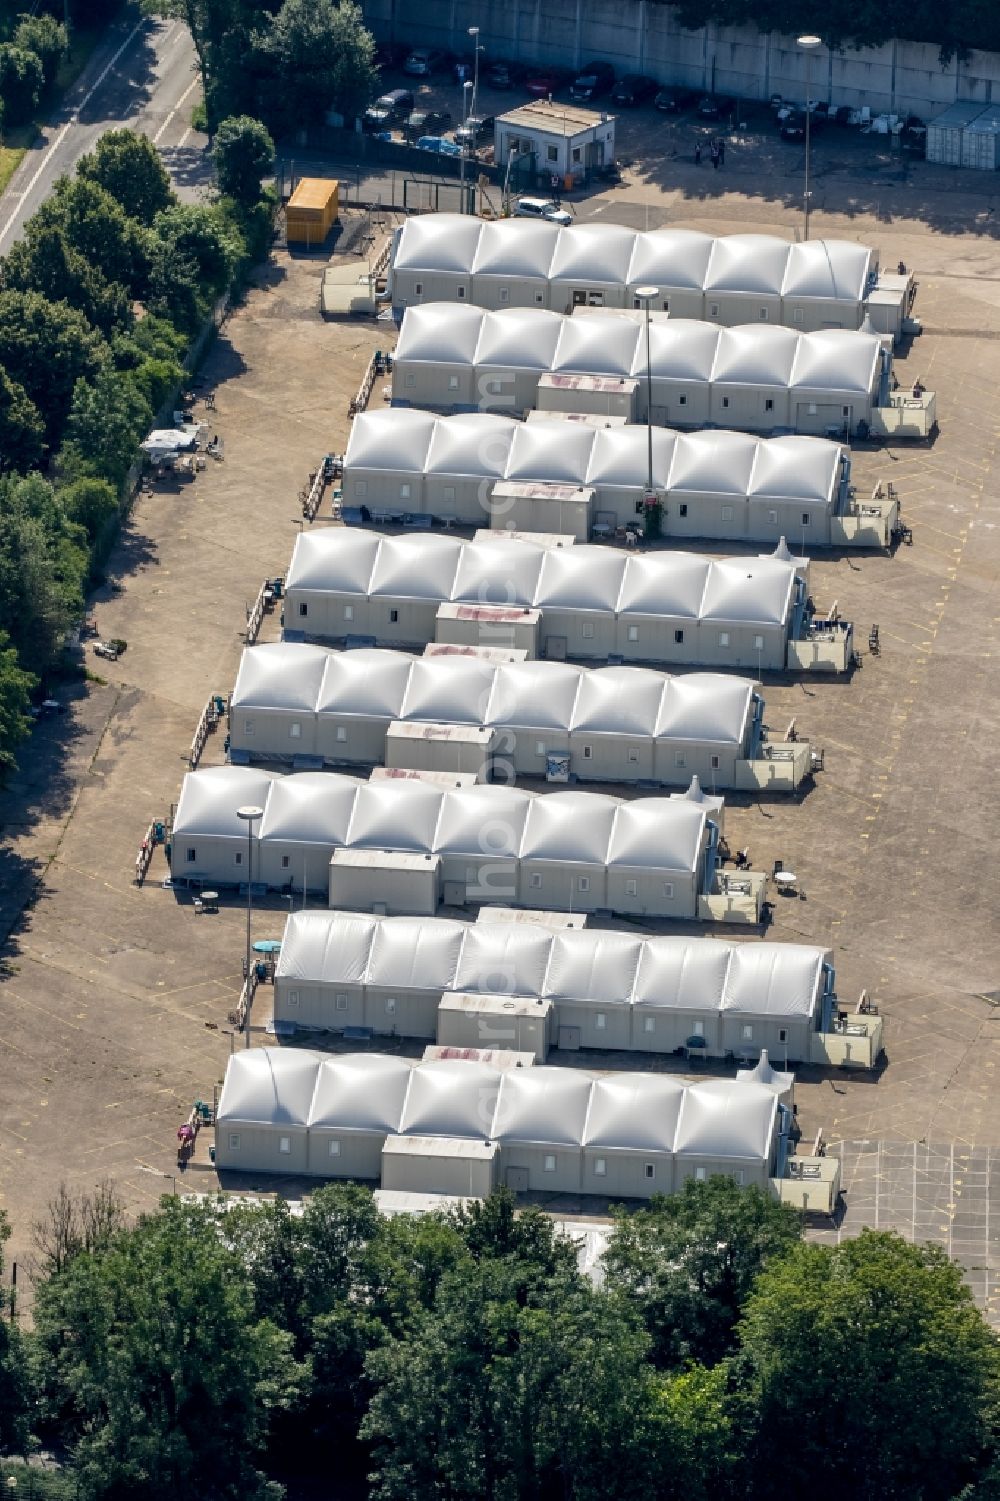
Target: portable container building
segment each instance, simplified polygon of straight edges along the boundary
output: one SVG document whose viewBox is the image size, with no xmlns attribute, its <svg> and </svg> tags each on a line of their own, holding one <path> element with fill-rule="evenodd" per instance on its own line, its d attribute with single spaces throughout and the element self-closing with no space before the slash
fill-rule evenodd
<svg viewBox="0 0 1000 1501">
<path fill-rule="evenodd" d="M 616 612 L 626 562 L 625 555 L 610 548 L 591 546 L 575 546 L 568 550 L 550 551 L 544 554 L 534 601 L 542 611 L 542 650 L 548 654 L 605 660 L 614 652 L 617 621 Z"/>
<path fill-rule="evenodd" d="M 704 808 L 682 800 L 650 798 L 620 805 L 607 855 L 607 905 L 610 910 L 631 915 L 688 918 L 697 914 L 699 892 L 708 887 L 705 864 L 714 869 L 714 840 L 717 831 L 710 827 Z M 669 808 L 676 810 L 672 817 L 665 812 Z"/>
<path fill-rule="evenodd" d="M 513 996 L 448 992 L 441 996 L 436 1015 L 437 1035 L 439 1044 L 464 1048 L 501 1047 L 527 1054 L 536 1062 L 544 1062 L 551 1044 L 553 1010 L 551 1001 Z"/>
<path fill-rule="evenodd" d="M 623 933 L 585 930 L 552 935 L 544 984 L 546 999 L 553 1004 L 559 1024 L 555 1043 L 560 1049 L 597 1048 L 608 1050 L 628 1050 L 631 1046 L 631 997 L 642 947 L 640 939 Z"/>
<path fill-rule="evenodd" d="M 302 178 L 296 186 L 286 206 L 286 240 L 289 245 L 303 245 L 309 248 L 322 245 L 339 215 L 339 181 L 335 179 Z"/>
<path fill-rule="evenodd" d="M 368 613 L 368 629 L 380 643 L 421 645 L 434 637 L 437 611 L 440 601 L 451 593 L 457 567 L 463 556 L 461 545 L 456 539 L 418 533 L 409 535 L 385 537 L 373 566 L 370 583 L 371 602 Z"/>
<path fill-rule="evenodd" d="M 405 315 L 393 359 L 393 401 L 395 405 L 417 406 L 442 411 L 471 411 L 478 407 L 474 362 L 477 344 L 485 315 L 481 309 L 451 303 L 431 302 L 423 306 L 411 306 Z M 439 309 L 446 306 L 450 317 L 442 320 Z"/>
<path fill-rule="evenodd" d="M 740 1184 L 767 1190 L 773 1166 L 773 1144 L 778 1132 L 778 1100 L 770 1089 L 758 1084 L 742 1083 L 735 1087 L 743 1092 L 736 1094 L 728 1081 L 711 1080 L 688 1087 L 681 1105 L 674 1143 L 674 1188 L 679 1191 L 688 1178 L 703 1179 L 719 1174 L 731 1175 Z"/>
<path fill-rule="evenodd" d="M 965 129 L 962 136 L 961 161 L 962 166 L 980 170 L 996 170 L 1000 165 L 1000 107 L 994 104 L 988 107 L 973 121 Z"/>
<path fill-rule="evenodd" d="M 290 777 L 279 777 L 272 782 L 257 833 L 259 852 L 259 879 L 269 890 L 329 892 L 329 861 L 334 850 L 347 843 L 358 790 L 362 784 L 354 778 L 330 772 L 302 772 Z"/>
<path fill-rule="evenodd" d="M 708 323 L 660 315 L 650 319 L 650 379 L 653 423 L 674 427 L 704 427 L 712 420 L 712 377 L 718 342 L 718 330 Z M 648 419 L 647 393 L 644 380 L 638 390 L 638 415 L 644 421 Z M 637 343 L 636 360 L 641 359 L 645 371 L 645 348 Z"/>
<path fill-rule="evenodd" d="M 378 764 L 385 759 L 385 739 L 389 726 L 398 716 L 412 668 L 412 660 L 399 652 L 379 649 L 358 649 L 339 653 L 330 652 L 327 668 L 315 703 L 316 723 L 315 738 L 316 752 L 328 763 Z M 231 732 L 234 744 L 239 744 L 239 721 L 234 718 Z M 266 652 L 270 647 L 250 648 L 254 652 Z M 255 739 L 260 743 L 259 729 Z"/>
<path fill-rule="evenodd" d="M 492 780 L 494 755 L 497 747 L 498 732 L 474 725 L 426 722 L 413 723 L 394 721 L 386 731 L 385 754 L 388 766 L 436 771 L 449 768 L 470 773 L 476 782 L 487 782 Z"/>
<path fill-rule="evenodd" d="M 743 325 L 721 328 L 713 365 L 710 415 L 712 422 L 719 426 L 754 431 L 768 431 L 791 424 L 789 390 L 799 338 L 793 331 L 779 327 Z"/>
<path fill-rule="evenodd" d="M 538 382 L 541 375 L 551 369 L 564 321 L 557 314 L 537 307 L 510 309 L 488 314 L 483 319 L 475 354 L 476 374 L 475 396 L 477 409 L 518 417 L 536 405 Z M 415 371 L 414 389 L 418 394 L 422 388 L 419 373 Z M 396 387 L 393 381 L 393 401 Z M 424 404 L 415 398 L 414 404 Z"/>
<path fill-rule="evenodd" d="M 946 165 L 962 166 L 962 150 L 964 131 L 983 114 L 986 107 L 981 101 L 959 101 L 955 102 L 927 124 L 926 157 L 928 161 Z"/>
<path fill-rule="evenodd" d="M 588 911 L 609 907 L 606 885 L 606 860 L 619 806 L 616 799 L 593 793 L 554 792 L 533 800 L 529 808 L 521 848 L 518 899 L 522 904 Z"/>
<path fill-rule="evenodd" d="M 290 570 L 286 580 L 286 602 L 284 616 L 285 639 L 299 639 L 310 636 L 317 639 L 338 640 L 354 634 L 367 634 L 371 575 L 383 538 L 376 532 L 339 528 L 334 532 L 329 530 L 301 531 L 295 542 Z M 294 598 L 287 597 L 289 583 L 295 588 Z"/>
<path fill-rule="evenodd" d="M 597 1078 L 593 1084 L 583 1143 L 583 1192 L 611 1197 L 644 1198 L 673 1192 L 674 1140 L 686 1088 L 679 1081 L 657 1074 L 625 1074 Z"/>
<path fill-rule="evenodd" d="M 732 537 L 742 530 L 755 463 L 761 443 L 747 433 L 723 431 L 676 435 L 670 454 L 671 462 L 666 472 L 670 482 L 667 523 L 671 535 L 720 538 Z"/>
<path fill-rule="evenodd" d="M 558 226 L 549 222 L 516 217 L 482 223 L 472 262 L 472 302 L 487 309 L 527 306 L 549 307 L 549 272 L 560 231 Z"/>
<path fill-rule="evenodd" d="M 641 426 L 628 426 L 596 432 L 593 437 L 585 481 L 594 491 L 596 511 L 617 526 L 633 525 L 645 515 L 644 501 L 649 479 L 649 431 Z M 667 488 L 679 435 L 671 431 L 656 428 L 652 433 L 653 489 L 660 495 Z"/>
<path fill-rule="evenodd" d="M 557 237 L 549 272 L 549 304 L 554 310 L 567 313 L 580 306 L 623 306 L 629 264 L 634 246 L 635 231 L 620 226 L 597 222 L 567 226 Z"/>
<path fill-rule="evenodd" d="M 810 1036 L 816 1029 L 816 997 L 823 992 L 825 958 L 820 952 L 801 949 L 772 947 L 769 951 L 757 952 L 751 946 L 738 952 L 729 965 L 722 1005 L 722 1047 L 739 1057 L 757 1058 L 763 1049 L 778 1058 L 808 1057 Z"/>
<path fill-rule="evenodd" d="M 261 881 L 261 851 L 253 839 L 248 842 L 248 824 L 238 817 L 237 810 L 242 806 L 265 806 L 274 781 L 270 774 L 247 768 L 226 766 L 203 769 L 195 780 L 184 779 L 171 830 L 171 870 L 173 875 L 193 884 L 210 885 L 221 879 L 229 886 Z"/>
<path fill-rule="evenodd" d="M 583 375 L 559 373 L 543 373 L 539 379 L 536 398 L 539 411 L 553 413 L 576 422 L 588 417 L 595 419 L 594 425 L 600 426 L 612 419 L 621 424 L 634 419 L 638 408 L 638 380 L 624 376 Z"/>
<path fill-rule="evenodd" d="M 453 301 L 472 300 L 472 268 L 480 237 L 481 221 L 473 217 L 456 214 L 413 215 L 394 239 L 389 291 L 394 305 L 405 306 L 442 300 Z"/>
<path fill-rule="evenodd" d="M 425 411 L 384 409 L 360 413 L 353 421 L 344 458 L 342 489 L 344 506 L 368 509 L 373 514 L 389 511 L 420 512 L 424 510 L 424 477 L 428 464 L 428 452 L 436 426 L 434 417 Z"/>
<path fill-rule="evenodd" d="M 516 900 L 520 847 L 531 795 L 512 786 L 481 786 L 464 790 L 462 797 L 446 800 L 442 806 L 434 845 L 443 862 L 445 905 L 454 906 Z"/>
<path fill-rule="evenodd" d="M 755 323 L 781 323 L 783 282 L 790 248 L 787 243 L 768 236 L 749 234 L 738 234 L 715 239 L 704 280 L 705 306 L 703 317 L 724 326 Z"/>
<path fill-rule="evenodd" d="M 418 1065 L 413 1070 L 398 1129 L 399 1134 L 422 1136 L 448 1136 L 486 1140 L 493 1139 L 493 1126 L 502 1075 L 494 1069 L 468 1060 L 441 1060 Z"/>
<path fill-rule="evenodd" d="M 537 481 L 528 482 L 502 481 L 494 486 L 488 502 L 492 528 L 508 534 L 512 531 L 529 535 L 538 532 L 569 537 L 573 541 L 586 542 L 590 537 L 594 519 L 594 490 L 566 483 Z"/>
<path fill-rule="evenodd" d="M 299 643 L 276 642 L 245 650 L 229 702 L 230 755 L 231 761 L 285 761 L 317 756 L 317 712 L 325 671 L 333 659 L 325 648 Z"/>
<path fill-rule="evenodd" d="M 702 319 L 704 315 L 704 289 L 714 246 L 718 243 L 712 236 L 688 229 L 665 228 L 636 235 L 627 275 L 626 306 L 640 306 L 635 295 L 638 289 L 651 286 L 657 288 L 657 297 L 652 306 L 655 310 L 669 314 L 672 319 Z"/>
<path fill-rule="evenodd" d="M 385 1191 L 432 1193 L 478 1198 L 487 1197 L 499 1184 L 500 1149 L 496 1143 L 472 1139 L 428 1136 L 391 1136 L 386 1139 L 382 1155 L 382 1186 Z"/>
<path fill-rule="evenodd" d="M 862 422 L 870 425 L 876 407 L 888 405 L 888 369 L 883 348 L 877 337 L 864 333 L 828 329 L 803 335 L 798 342 L 791 379 L 789 424 L 797 432 L 850 438 Z"/>
<path fill-rule="evenodd" d="M 849 241 L 809 240 L 788 245 L 787 261 L 782 284 L 782 322 L 798 331 L 807 332 L 827 328 L 859 329 L 865 321 L 867 299 L 871 297 L 878 273 L 878 256 L 871 248 Z"/>
<path fill-rule="evenodd" d="M 476 412 L 436 421 L 424 464 L 423 512 L 478 527 L 491 524 L 494 513 L 493 489 L 507 473 L 511 448 L 522 428 L 512 418 L 488 412 Z M 382 414 L 391 422 L 396 413 L 390 409 Z M 345 455 L 345 476 L 350 457 Z"/>
<path fill-rule="evenodd" d="M 382 1174 L 382 1150 L 387 1137 L 398 1124 L 411 1074 L 411 1063 L 401 1058 L 374 1053 L 324 1056 L 318 1070 L 309 1119 L 308 1172 L 317 1176 L 364 1180 L 379 1180 Z"/>
<path fill-rule="evenodd" d="M 578 1193 L 582 1188 L 582 1147 L 593 1080 L 575 1069 L 537 1068 L 507 1072 L 502 1076 L 492 1134 L 501 1147 L 505 1184 L 516 1192 L 540 1191 Z"/>
<path fill-rule="evenodd" d="M 230 1057 L 216 1118 L 216 1165 L 220 1172 L 230 1169 L 292 1175 L 308 1172 L 308 1123 L 320 1065 L 319 1054 L 263 1048 L 242 1051 Z"/>
<path fill-rule="evenodd" d="M 466 925 L 443 919 L 428 921 L 415 917 L 398 917 L 378 923 L 368 957 L 364 980 L 364 1023 L 376 1033 L 396 1031 L 408 1036 L 432 1037 L 436 1035 L 438 1002 L 453 977 L 460 958 Z"/>
<path fill-rule="evenodd" d="M 433 916 L 442 902 L 441 862 L 438 856 L 406 851 L 338 848 L 332 854 L 328 870 L 328 899 L 330 907 L 343 908 L 348 906 L 381 914 L 418 914 Z M 411 1035 L 405 1028 L 405 1021 L 396 1029 L 403 1035 Z"/>
<path fill-rule="evenodd" d="M 365 984 L 373 943 L 383 930 L 375 916 L 342 910 L 336 912 L 336 923 L 330 920 L 331 914 L 305 911 L 290 914 L 285 927 L 285 939 L 275 967 L 275 1019 L 305 1030 L 339 1031 L 365 1025 Z M 444 921 L 435 924 L 435 932 L 445 927 Z"/>
</svg>

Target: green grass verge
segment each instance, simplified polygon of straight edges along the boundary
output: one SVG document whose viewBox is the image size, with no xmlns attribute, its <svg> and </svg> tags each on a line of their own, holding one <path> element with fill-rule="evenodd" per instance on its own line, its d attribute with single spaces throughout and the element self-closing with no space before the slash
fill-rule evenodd
<svg viewBox="0 0 1000 1501">
<path fill-rule="evenodd" d="M 34 127 L 30 126 L 11 130 L 4 133 L 3 143 L 0 147 L 0 194 L 4 191 L 37 133 Z"/>
</svg>

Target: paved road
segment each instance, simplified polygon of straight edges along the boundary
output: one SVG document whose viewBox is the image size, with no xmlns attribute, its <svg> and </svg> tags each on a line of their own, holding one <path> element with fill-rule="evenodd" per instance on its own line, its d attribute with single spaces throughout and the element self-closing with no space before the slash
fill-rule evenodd
<svg viewBox="0 0 1000 1501">
<path fill-rule="evenodd" d="M 65 101 L 64 107 L 43 131 L 41 141 L 29 152 L 0 200 L 0 254 L 7 250 L 22 231 L 25 222 L 44 200 L 59 177 L 68 173 L 106 129 L 128 125 L 141 130 L 160 147 L 181 197 L 195 198 L 208 181 L 207 138 L 191 130 L 190 117 L 199 85 L 194 48 L 187 30 L 180 21 L 164 22 L 145 20 L 129 10 L 125 19 L 110 30 Z"/>
</svg>

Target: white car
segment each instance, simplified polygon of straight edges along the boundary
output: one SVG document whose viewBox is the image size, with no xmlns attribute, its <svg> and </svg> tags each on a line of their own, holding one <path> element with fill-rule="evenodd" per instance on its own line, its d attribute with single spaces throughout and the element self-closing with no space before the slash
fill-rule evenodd
<svg viewBox="0 0 1000 1501">
<path fill-rule="evenodd" d="M 572 216 L 566 211 L 560 208 L 551 200 L 526 197 L 517 200 L 514 209 L 514 216 L 527 217 L 546 220 L 566 227 L 572 223 Z"/>
</svg>

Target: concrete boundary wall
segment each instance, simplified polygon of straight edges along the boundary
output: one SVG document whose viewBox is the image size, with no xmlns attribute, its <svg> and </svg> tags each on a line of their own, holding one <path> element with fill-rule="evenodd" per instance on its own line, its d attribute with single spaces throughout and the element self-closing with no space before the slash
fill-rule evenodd
<svg viewBox="0 0 1000 1501">
<path fill-rule="evenodd" d="M 639 0 L 506 0 L 389 0 L 364 0 L 365 17 L 379 38 L 468 51 L 467 27 L 478 24 L 487 55 L 531 62 L 578 66 L 594 57 L 608 59 L 620 74 L 632 71 L 653 74 L 659 81 L 743 98 L 766 99 L 775 93 L 801 101 L 805 94 L 805 60 L 793 38 L 746 28 L 710 26 L 695 32 L 682 30 L 673 7 Z M 932 116 L 958 99 L 1000 103 L 1000 54 L 973 50 L 966 61 L 941 65 L 936 45 L 896 40 L 875 48 L 818 51 L 813 62 L 811 94 L 833 104 Z"/>
</svg>

